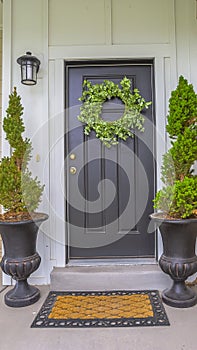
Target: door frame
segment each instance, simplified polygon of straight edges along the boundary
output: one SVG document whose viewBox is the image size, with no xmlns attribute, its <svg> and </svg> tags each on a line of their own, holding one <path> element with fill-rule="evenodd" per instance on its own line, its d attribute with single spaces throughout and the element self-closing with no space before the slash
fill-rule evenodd
<svg viewBox="0 0 197 350">
<path fill-rule="evenodd" d="M 156 152 L 155 141 L 156 134 L 155 129 L 156 125 L 155 114 L 155 102 L 154 69 L 154 59 L 104 59 L 100 60 L 65 60 L 65 108 L 67 111 L 67 103 L 69 96 L 70 92 L 69 87 L 69 69 L 80 68 L 99 68 L 111 66 L 117 67 L 122 66 L 128 67 L 135 66 L 140 66 L 144 67 L 146 66 L 150 67 L 150 78 L 152 101 L 152 111 L 153 133 L 153 191 L 155 196 L 157 186 L 155 156 Z M 66 239 L 67 243 L 66 248 L 66 264 L 80 263 L 88 260 L 89 262 L 94 261 L 101 263 L 111 260 L 112 261 L 121 261 L 129 262 L 134 263 L 132 262 L 142 261 L 148 263 L 157 260 L 157 236 L 155 233 L 154 257 L 130 257 L 120 258 L 116 257 L 112 258 L 108 257 L 98 258 L 94 257 L 90 258 L 77 258 L 75 262 L 75 259 L 70 260 L 69 257 L 70 248 L 69 244 L 70 238 L 70 233 L 68 221 L 67 219 L 69 214 L 67 206 L 65 209 L 66 213 L 66 233 L 67 237 Z M 69 162 L 67 159 L 65 166 L 65 194 L 66 198 L 69 191 L 68 178 L 68 174 L 67 170 L 69 166 Z M 65 137 L 65 146 L 68 150 L 68 139 L 69 138 Z M 65 121 L 65 135 L 67 130 L 67 115 Z"/>
<path fill-rule="evenodd" d="M 65 81 L 64 68 L 66 61 L 83 60 L 83 56 L 80 47 L 73 57 L 73 53 L 63 49 L 60 56 L 51 54 L 51 58 L 49 61 L 49 128 L 50 148 L 51 150 L 49 155 L 50 161 L 50 226 L 51 248 L 50 259 L 52 264 L 56 266 L 64 267 L 66 259 L 66 245 L 65 204 L 65 200 L 64 196 L 65 190 L 65 185 L 62 181 L 62 187 L 54 186 L 57 179 L 57 171 L 61 172 L 64 161 L 64 142 L 62 136 L 62 130 L 64 130 Z M 155 96 L 155 117 L 156 125 L 159 126 L 159 136 L 156 136 L 155 144 L 156 154 L 156 170 L 157 188 L 161 188 L 160 174 L 160 170 L 162 162 L 162 155 L 166 152 L 168 145 L 165 129 L 166 125 L 167 101 L 173 86 L 176 82 L 176 73 L 173 69 L 174 58 L 170 58 L 172 52 L 164 53 L 163 47 L 158 46 L 156 51 L 151 49 L 149 53 L 147 51 L 137 50 L 134 57 L 128 54 L 128 48 L 120 48 L 123 52 L 122 56 L 115 54 L 110 55 L 108 49 L 106 55 L 101 56 L 97 50 L 96 57 L 89 55 L 84 60 L 94 60 L 129 59 L 154 59 Z M 157 254 L 159 259 L 162 252 L 162 243 L 160 235 L 158 235 L 156 241 Z M 57 143 L 59 139 L 58 146 L 54 148 L 53 145 Z M 139 261 L 139 265 L 147 262 Z M 58 124 L 56 121 L 56 116 L 58 116 Z M 88 53 L 90 48 L 86 48 Z"/>
</svg>

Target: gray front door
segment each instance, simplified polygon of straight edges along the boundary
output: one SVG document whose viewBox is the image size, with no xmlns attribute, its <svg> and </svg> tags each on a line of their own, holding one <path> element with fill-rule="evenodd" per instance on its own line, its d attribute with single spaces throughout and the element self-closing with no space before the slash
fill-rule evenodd
<svg viewBox="0 0 197 350">
<path fill-rule="evenodd" d="M 149 222 L 149 215 L 153 210 L 152 200 L 154 196 L 155 180 L 154 147 L 154 118 L 153 114 L 154 102 L 148 110 L 143 111 L 145 118 L 145 133 L 136 133 L 134 138 L 130 138 L 126 141 L 107 149 L 95 136 L 94 131 L 88 136 L 84 136 L 84 127 L 77 118 L 80 112 L 80 104 L 79 99 L 82 94 L 82 86 L 84 79 L 89 80 L 94 84 L 102 82 L 106 79 L 119 83 L 125 75 L 130 79 L 132 88 L 138 87 L 140 94 L 148 101 L 153 101 L 153 62 L 149 61 L 144 62 L 112 61 L 105 62 L 67 62 L 65 67 L 66 87 L 65 150 L 66 174 L 66 183 L 67 191 L 66 196 L 67 236 L 67 253 L 68 259 L 118 258 L 151 258 L 155 256 L 155 233 L 147 233 Z M 107 120 L 113 120 L 120 117 L 125 107 L 120 100 L 114 99 L 104 104 L 102 117 Z"/>
</svg>

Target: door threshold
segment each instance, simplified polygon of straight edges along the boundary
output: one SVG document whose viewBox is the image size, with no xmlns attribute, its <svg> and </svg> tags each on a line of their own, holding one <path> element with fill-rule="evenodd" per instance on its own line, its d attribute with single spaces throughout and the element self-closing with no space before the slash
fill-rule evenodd
<svg viewBox="0 0 197 350">
<path fill-rule="evenodd" d="M 102 266 L 119 265 L 117 266 L 126 265 L 149 265 L 157 264 L 157 262 L 155 258 L 131 258 L 121 259 L 115 258 L 117 259 L 70 259 L 66 266 Z"/>
</svg>

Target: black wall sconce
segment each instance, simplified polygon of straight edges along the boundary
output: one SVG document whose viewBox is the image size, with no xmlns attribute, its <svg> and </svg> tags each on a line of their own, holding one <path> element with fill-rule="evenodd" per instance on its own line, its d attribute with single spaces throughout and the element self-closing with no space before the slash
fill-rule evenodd
<svg viewBox="0 0 197 350">
<path fill-rule="evenodd" d="M 21 66 L 21 83 L 27 85 L 35 85 L 37 82 L 37 72 L 38 74 L 40 64 L 40 60 L 38 59 L 34 56 L 32 56 L 31 52 L 26 52 L 26 54 L 22 56 L 17 59 L 17 63 Z"/>
</svg>

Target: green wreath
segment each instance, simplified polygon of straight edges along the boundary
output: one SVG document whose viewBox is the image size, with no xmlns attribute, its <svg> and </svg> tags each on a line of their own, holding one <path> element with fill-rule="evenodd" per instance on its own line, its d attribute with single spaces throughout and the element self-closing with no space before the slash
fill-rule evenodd
<svg viewBox="0 0 197 350">
<path fill-rule="evenodd" d="M 79 121 L 86 124 L 83 132 L 88 136 L 93 129 L 96 133 L 96 137 L 98 138 L 109 148 L 113 145 L 118 144 L 118 139 L 126 140 L 129 137 L 133 137 L 133 129 L 135 128 L 142 132 L 144 131 L 144 118 L 141 113 L 144 108 L 148 108 L 151 102 L 147 102 L 140 96 L 138 88 L 131 92 L 131 81 L 125 76 L 120 83 L 121 87 L 113 82 L 105 79 L 103 83 L 93 85 L 90 81 L 84 80 L 83 87 L 83 91 L 82 96 L 78 99 L 83 102 L 83 104 L 80 109 L 80 114 L 78 117 Z M 125 107 L 123 115 L 118 119 L 114 121 L 106 121 L 101 118 L 102 108 L 104 102 L 116 97 L 124 103 Z"/>
</svg>

